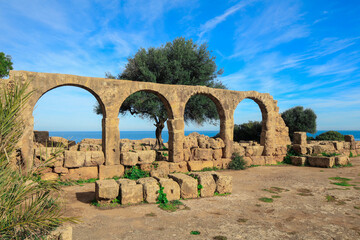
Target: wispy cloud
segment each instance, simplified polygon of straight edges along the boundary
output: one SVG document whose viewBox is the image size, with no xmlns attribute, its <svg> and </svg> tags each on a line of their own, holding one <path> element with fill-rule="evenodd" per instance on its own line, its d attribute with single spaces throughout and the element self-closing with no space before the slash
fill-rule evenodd
<svg viewBox="0 0 360 240">
<path fill-rule="evenodd" d="M 204 35 L 213 29 L 219 24 L 223 22 L 230 16 L 237 12 L 241 9 L 258 0 L 244 0 L 246 1 L 241 1 L 241 2 L 227 9 L 224 13 L 209 20 L 204 24 L 200 26 L 200 32 L 198 35 L 199 38 L 201 42 L 201 38 L 202 39 Z"/>
<path fill-rule="evenodd" d="M 247 60 L 254 57 L 258 54 L 273 48 L 281 44 L 287 43 L 299 38 L 303 38 L 309 35 L 309 31 L 307 25 L 300 22 L 304 13 L 301 13 L 297 2 L 293 1 L 288 1 L 276 2 L 270 1 L 265 3 L 265 8 L 261 11 L 259 15 L 251 16 L 247 16 L 241 19 L 234 38 L 235 42 L 235 48 L 233 53 L 230 58 L 241 58 Z"/>
</svg>

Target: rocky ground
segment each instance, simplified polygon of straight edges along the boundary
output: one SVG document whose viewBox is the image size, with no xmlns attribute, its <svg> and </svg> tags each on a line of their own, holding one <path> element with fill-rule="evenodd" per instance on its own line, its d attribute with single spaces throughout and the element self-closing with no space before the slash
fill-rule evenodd
<svg viewBox="0 0 360 240">
<path fill-rule="evenodd" d="M 233 176 L 233 193 L 228 196 L 220 196 L 182 201 L 188 208 L 174 212 L 168 212 L 161 210 L 156 204 L 144 204 L 114 209 L 101 210 L 89 204 L 94 198 L 94 184 L 86 184 L 82 186 L 63 187 L 66 201 L 66 214 L 70 216 L 79 216 L 83 223 L 73 225 L 73 240 L 90 239 L 183 239 L 310 239 L 360 239 L 360 158 L 352 159 L 353 167 L 339 168 L 318 168 L 287 166 L 283 165 L 254 167 L 241 171 L 222 171 L 226 174 Z M 352 179 L 346 183 L 356 186 L 339 186 L 330 183 L 342 181 L 336 180 L 330 180 L 331 177 L 340 177 Z M 258 199 L 263 197 L 271 198 L 274 202 L 264 202 Z M 199 231 L 201 235 L 191 235 L 190 231 Z"/>
</svg>

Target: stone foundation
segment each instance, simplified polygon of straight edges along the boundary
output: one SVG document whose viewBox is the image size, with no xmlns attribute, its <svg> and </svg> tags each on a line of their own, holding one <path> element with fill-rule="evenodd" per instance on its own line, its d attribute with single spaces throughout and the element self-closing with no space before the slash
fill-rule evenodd
<svg viewBox="0 0 360 240">
<path fill-rule="evenodd" d="M 95 181 L 95 190 L 96 200 L 99 202 L 110 202 L 115 199 L 119 199 L 122 205 L 134 204 L 138 204 L 143 202 L 154 203 L 157 201 L 159 186 L 164 187 L 163 192 L 167 194 L 167 199 L 170 201 L 183 199 L 214 196 L 215 193 L 223 194 L 232 193 L 232 177 L 222 174 L 214 172 L 203 172 L 199 173 L 189 173 L 189 175 L 179 173 L 173 174 L 169 174 L 167 178 L 142 178 L 137 180 L 121 179 L 116 181 L 112 179 L 102 180 Z M 200 195 L 198 194 L 198 190 L 200 190 Z"/>
</svg>

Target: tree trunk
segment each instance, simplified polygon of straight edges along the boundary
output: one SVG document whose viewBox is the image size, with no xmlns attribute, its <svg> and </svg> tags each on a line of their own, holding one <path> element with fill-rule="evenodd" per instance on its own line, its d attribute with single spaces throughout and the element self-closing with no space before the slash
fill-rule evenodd
<svg viewBox="0 0 360 240">
<path fill-rule="evenodd" d="M 162 131 L 164 127 L 165 120 L 161 119 L 160 120 L 155 123 L 157 124 L 153 124 L 156 126 L 156 132 L 155 130 L 156 138 L 156 142 L 154 148 L 158 147 L 158 149 L 160 149 L 164 147 L 164 144 L 162 138 Z"/>
</svg>

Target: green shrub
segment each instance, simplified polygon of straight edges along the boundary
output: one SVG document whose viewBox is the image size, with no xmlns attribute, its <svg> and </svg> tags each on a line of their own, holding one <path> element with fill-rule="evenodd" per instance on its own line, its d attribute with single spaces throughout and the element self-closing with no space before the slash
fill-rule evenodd
<svg viewBox="0 0 360 240">
<path fill-rule="evenodd" d="M 126 170 L 124 174 L 124 178 L 127 178 L 132 180 L 136 180 L 142 178 L 149 177 L 149 173 L 140 169 L 136 166 L 134 166 L 130 169 Z"/>
<path fill-rule="evenodd" d="M 246 169 L 246 162 L 243 157 L 244 156 L 240 156 L 238 153 L 234 153 L 232 156 L 232 159 L 229 165 L 229 169 L 239 170 L 243 170 Z"/>
<path fill-rule="evenodd" d="M 344 135 L 343 135 L 340 133 L 336 131 L 329 131 L 325 132 L 317 136 L 316 135 L 316 140 L 320 140 L 337 141 L 344 141 Z"/>
<path fill-rule="evenodd" d="M 248 123 L 238 124 L 240 125 L 236 124 L 234 126 L 234 141 L 235 141 L 239 142 L 240 140 L 251 141 L 255 141 L 260 142 L 260 138 L 262 129 L 262 122 L 256 121 L 249 121 Z"/>
<path fill-rule="evenodd" d="M 168 203 L 168 199 L 167 198 L 166 193 L 163 192 L 164 189 L 165 188 L 160 186 L 160 189 L 158 193 L 159 193 L 157 200 L 157 202 L 155 203 L 160 204 L 166 204 Z"/>
</svg>

